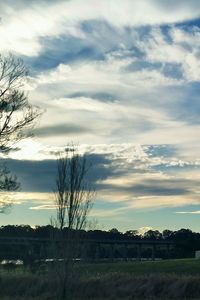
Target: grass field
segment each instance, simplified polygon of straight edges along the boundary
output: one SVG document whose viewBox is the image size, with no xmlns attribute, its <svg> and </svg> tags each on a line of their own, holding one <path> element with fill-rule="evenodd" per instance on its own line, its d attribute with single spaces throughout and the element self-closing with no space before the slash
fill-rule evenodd
<svg viewBox="0 0 200 300">
<path fill-rule="evenodd" d="M 70 296 L 70 300 L 121 300 L 145 299 L 166 300 L 177 299 L 181 300 L 190 299 L 200 299 L 200 261 L 193 259 L 184 259 L 180 260 L 138 262 L 93 263 L 93 264 L 78 263 L 75 267 L 75 275 L 68 286 Z M 7 271 L 1 268 L 0 279 L 0 300 L 59 300 L 58 293 L 59 285 L 56 281 L 56 277 L 50 273 L 39 273 L 33 274 L 26 270 L 25 271 L 20 267 L 12 271 Z"/>
<path fill-rule="evenodd" d="M 163 273 L 166 274 L 189 275 L 200 275 L 200 260 L 192 259 L 178 259 L 176 260 L 171 260 L 151 261 L 135 262 L 137 261 L 129 262 L 123 262 L 105 263 L 83 264 L 77 265 L 77 269 L 84 275 L 90 276 L 101 275 L 111 273 L 126 273 L 134 275 L 140 275 L 159 274 Z"/>
</svg>

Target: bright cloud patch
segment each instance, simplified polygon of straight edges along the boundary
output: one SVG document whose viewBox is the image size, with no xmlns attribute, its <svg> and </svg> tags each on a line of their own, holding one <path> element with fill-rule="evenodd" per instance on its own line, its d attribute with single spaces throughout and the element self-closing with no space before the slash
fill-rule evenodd
<svg viewBox="0 0 200 300">
<path fill-rule="evenodd" d="M 195 214 L 193 215 L 199 215 L 200 213 L 200 211 L 198 210 L 196 211 L 177 211 L 176 214 L 193 214 L 191 215 Z"/>
<path fill-rule="evenodd" d="M 137 26 L 161 24 L 169 24 L 191 20 L 200 16 L 200 9 L 196 1 L 190 1 L 190 5 L 185 1 L 178 4 L 171 2 L 170 9 L 170 15 L 168 5 L 153 0 L 134 2 L 130 0 L 121 1 L 115 0 L 108 1 L 102 0 L 101 4 L 95 0 L 82 1 L 78 0 L 65 2 L 61 1 L 51 2 L 45 1 L 40 4 L 40 9 L 38 9 L 38 4 L 32 1 L 29 7 L 21 2 L 18 9 L 20 13 L 16 15 L 16 8 L 14 2 L 11 7 L 7 4 L 1 4 L 2 18 L 2 22 L 0 30 L 1 40 L 1 50 L 11 50 L 25 55 L 34 56 L 39 54 L 43 50 L 42 37 L 49 36 L 55 37 L 64 33 L 75 37 L 84 38 L 84 32 L 80 29 L 80 24 L 86 21 L 98 20 L 102 20 L 118 28 L 128 26 Z"/>
</svg>

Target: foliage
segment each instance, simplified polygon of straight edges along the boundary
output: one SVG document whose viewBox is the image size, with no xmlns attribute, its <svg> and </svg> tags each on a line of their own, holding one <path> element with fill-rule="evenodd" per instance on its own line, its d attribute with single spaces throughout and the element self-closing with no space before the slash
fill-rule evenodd
<svg viewBox="0 0 200 300">
<path fill-rule="evenodd" d="M 7 212 L 10 207 L 11 203 L 12 203 L 11 200 L 10 194 L 14 192 L 19 190 L 20 186 L 20 184 L 17 180 L 17 178 L 16 176 L 11 174 L 10 170 L 5 166 L 7 165 L 3 165 L 1 166 L 0 167 L 0 213 L 4 213 Z"/>
</svg>

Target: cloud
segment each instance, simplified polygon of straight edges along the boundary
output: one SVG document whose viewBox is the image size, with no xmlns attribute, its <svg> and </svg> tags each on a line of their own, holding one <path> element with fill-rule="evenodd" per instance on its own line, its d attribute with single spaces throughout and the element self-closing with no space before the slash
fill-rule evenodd
<svg viewBox="0 0 200 300">
<path fill-rule="evenodd" d="M 8 167 L 12 172 L 12 173 L 17 175 L 18 180 L 20 181 L 21 185 L 22 192 L 27 192 L 27 197 L 29 197 L 27 200 L 29 200 L 33 197 L 32 192 L 41 199 L 42 196 L 46 197 L 55 190 L 56 184 L 57 165 L 56 161 L 57 157 L 56 150 L 58 154 L 59 150 L 57 148 L 54 153 L 51 153 L 51 159 L 33 160 L 27 160 L 5 159 L 6 163 Z M 103 155 L 91 153 L 86 153 L 87 161 L 88 165 L 92 165 L 89 173 L 88 171 L 88 179 L 93 187 L 97 180 L 105 179 L 112 174 L 113 170 L 110 159 Z M 22 194 L 26 196 L 26 194 Z M 29 196 L 30 192 L 30 198 Z"/>
<path fill-rule="evenodd" d="M 76 140 L 83 144 L 85 140 L 94 140 L 94 143 L 111 142 L 116 143 L 133 140 L 137 143 L 144 144 L 195 143 L 199 128 L 197 115 L 199 110 L 199 101 L 197 101 L 197 90 L 192 86 L 191 82 L 198 80 L 198 52 L 199 46 L 198 42 L 199 30 L 194 27 L 190 33 L 183 27 L 174 27 L 167 27 L 165 31 L 158 27 L 150 29 L 141 35 L 138 29 L 130 29 L 131 34 L 135 35 L 134 42 L 117 44 L 118 40 L 114 42 L 112 50 L 104 53 L 104 58 L 100 60 L 81 59 L 70 63 L 61 63 L 52 69 L 37 73 L 30 81 L 32 88 L 30 97 L 32 101 L 45 108 L 47 112 L 42 119 L 40 126 L 46 128 L 53 125 L 48 123 L 51 118 L 58 127 L 62 125 L 61 119 L 66 120 L 69 125 L 76 120 L 76 126 L 85 129 L 85 123 L 92 123 L 98 135 L 86 130 L 85 135 L 77 130 Z M 54 141 L 59 144 L 64 140 L 64 136 L 59 135 Z M 132 49 L 133 44 L 143 54 L 139 56 Z M 195 70 L 191 71 L 192 65 L 188 60 L 192 58 Z M 186 35 L 186 42 L 182 41 Z M 125 31 L 120 35 L 126 35 Z M 148 103 L 146 100 L 148 94 Z M 176 36 L 183 36 L 182 38 Z"/>
<path fill-rule="evenodd" d="M 42 137 L 41 143 L 45 138 L 49 139 L 46 142 L 50 145 L 53 141 L 54 146 L 57 142 L 57 146 L 62 146 L 66 141 L 68 134 L 74 134 L 77 142 L 84 143 L 92 139 L 94 143 L 100 143 L 106 140 L 115 142 L 120 141 L 124 135 L 127 139 L 127 134 L 131 137 L 142 132 L 148 132 L 161 124 L 164 126 L 171 123 L 171 127 L 177 123 L 169 120 L 162 112 L 157 112 L 150 108 L 144 109 L 128 104 L 125 106 L 118 101 L 111 102 L 104 102 L 94 99 L 81 97 L 75 99 L 66 98 L 56 99 L 47 104 L 48 109 L 35 132 L 37 138 Z M 42 132 L 49 132 L 49 136 L 43 134 Z M 63 124 L 64 120 L 68 120 L 64 126 Z M 52 123 L 57 124 L 52 127 Z M 54 136 L 55 140 L 52 140 L 52 136 Z M 91 124 L 90 127 L 85 124 Z"/>
<path fill-rule="evenodd" d="M 135 1 L 125 0 L 122 2 L 118 0 L 109 0 L 111 1 L 102 0 L 100 4 L 98 0 L 88 0 L 86 3 L 79 0 L 65 1 L 48 2 L 44 1 L 40 2 L 40 10 L 37 3 L 31 1 L 28 8 L 25 2 L 21 1 L 18 7 L 19 14 L 16 14 L 16 8 L 13 2 L 1 4 L 2 23 L 0 28 L 1 44 L 1 51 L 6 50 L 13 51 L 30 56 L 37 56 L 43 49 L 42 39 L 47 36 L 50 37 L 56 37 L 63 34 L 81 38 L 85 37 L 84 32 L 81 27 L 81 24 L 87 21 L 100 20 L 118 28 L 125 27 L 135 27 L 147 25 L 170 24 L 194 19 L 200 16 L 200 5 L 193 1 L 190 1 L 190 5 L 184 1 L 184 3 L 179 2 L 178 4 L 170 2 L 170 5 L 162 5 L 156 1 L 152 0 Z M 168 13 L 170 6 L 170 14 Z"/>
<path fill-rule="evenodd" d="M 61 72 L 59 76 L 55 75 L 57 71 L 53 71 L 48 74 L 44 74 L 38 77 L 38 93 L 43 90 L 42 85 L 45 86 L 46 92 L 48 91 L 50 99 L 45 100 L 41 104 L 47 111 L 40 123 L 41 128 L 51 126 L 50 121 L 56 123 L 58 127 L 63 125 L 63 120 L 67 120 L 68 125 L 76 120 L 76 126 L 84 128 L 87 123 L 92 124 L 98 134 L 94 134 L 89 128 L 85 132 L 85 136 L 79 136 L 77 131 L 76 139 L 83 144 L 84 140 L 93 139 L 94 143 L 101 143 L 106 140 L 116 143 L 123 142 L 122 138 L 126 136 L 126 140 L 135 140 L 136 143 L 147 144 L 179 143 L 196 141 L 196 136 L 200 126 L 188 126 L 187 122 L 183 120 L 175 120 L 173 114 L 180 110 L 181 105 L 180 101 L 175 99 L 176 109 L 172 113 L 168 113 L 166 108 L 161 107 L 161 100 L 156 100 L 160 97 L 162 81 L 156 83 L 157 79 L 148 77 L 145 82 L 144 73 L 136 74 L 126 74 L 123 79 L 119 70 L 110 68 L 107 64 L 108 72 L 104 67 L 107 63 L 88 64 L 71 68 L 70 75 Z M 78 92 L 83 94 L 89 90 L 91 94 L 98 93 L 106 92 L 113 95 L 111 102 L 84 96 L 74 98 L 64 97 L 59 98 L 59 94 L 64 95 L 67 91 L 72 94 Z M 153 87 L 151 84 L 155 79 L 154 83 L 158 85 L 158 94 L 149 99 L 149 105 L 146 104 L 144 99 L 147 92 L 151 93 Z M 57 77 L 59 81 L 52 85 L 51 81 L 56 79 Z M 59 145 L 65 139 L 61 138 L 57 140 Z M 39 97 L 33 91 L 32 98 Z M 146 84 L 145 91 L 141 86 Z M 168 102 L 170 108 L 173 104 Z M 58 84 L 61 79 L 63 84 Z M 167 98 L 167 94 L 164 94 L 164 98 Z M 166 106 L 165 99 L 162 100 Z M 169 91 L 168 99 L 171 96 Z M 125 95 L 122 94 L 125 90 Z M 140 89 L 140 96 L 138 94 Z M 165 93 L 168 93 L 166 89 Z"/>
<path fill-rule="evenodd" d="M 189 205 L 199 205 L 200 184 L 199 167 L 195 161 L 190 161 L 189 168 L 187 163 L 179 161 L 179 152 L 177 147 L 166 146 L 144 146 L 129 144 L 117 145 L 113 144 L 109 145 L 79 145 L 80 153 L 86 153 L 87 159 L 92 165 L 87 179 L 88 179 L 97 192 L 97 207 L 94 208 L 94 215 L 102 217 L 105 211 L 105 216 L 120 216 L 124 215 L 129 211 L 133 211 L 136 213 L 142 211 L 157 210 L 167 208 L 187 207 Z M 53 209 L 53 205 L 56 169 L 55 154 L 58 149 L 50 148 L 46 154 L 52 159 L 35 161 L 7 160 L 7 165 L 18 178 L 22 185 L 22 192 L 18 193 L 16 197 L 16 201 L 22 203 L 29 203 L 32 210 L 45 210 Z M 175 170 L 171 166 L 176 166 Z"/>
<path fill-rule="evenodd" d="M 39 199 L 43 199 L 43 195 L 46 202 L 46 196 L 48 197 L 48 193 L 52 193 L 55 186 L 56 169 L 56 165 L 55 160 L 30 161 L 14 160 L 7 160 L 7 164 L 13 174 L 16 174 L 21 185 L 22 192 L 27 192 L 27 194 L 20 194 L 24 197 L 22 198 L 27 197 L 27 201 L 31 200 L 30 196 L 31 197 L 39 197 L 38 198 Z M 31 193 L 35 193 L 34 195 Z M 35 198 L 32 199 L 38 199 Z"/>
<path fill-rule="evenodd" d="M 33 133 L 38 137 L 42 137 L 46 136 L 50 137 L 53 136 L 57 136 L 61 135 L 61 136 L 65 135 L 67 136 L 77 134 L 83 134 L 87 132 L 93 131 L 92 128 L 89 128 L 81 126 L 75 124 L 71 124 L 63 123 L 63 124 L 52 126 L 41 127 L 39 128 L 34 129 Z"/>
<path fill-rule="evenodd" d="M 117 208 L 105 209 L 107 208 L 101 209 L 92 209 L 91 214 L 90 212 L 90 217 L 104 218 L 108 218 L 118 216 L 125 214 L 123 213 L 128 209 L 125 207 L 120 207 L 122 208 Z"/>
<path fill-rule="evenodd" d="M 153 69 L 144 68 L 134 72 L 128 67 L 138 60 L 133 57 L 128 57 L 123 49 L 120 57 L 116 56 L 114 52 L 107 54 L 104 60 L 96 61 L 84 61 L 84 63 L 78 62 L 72 65 L 66 64 L 60 64 L 52 70 L 41 73 L 35 78 L 33 78 L 33 86 L 37 85 L 51 84 L 63 82 L 67 82 L 69 87 L 73 82 L 79 84 L 79 88 L 84 85 L 88 85 L 88 91 L 92 91 L 92 87 L 93 85 L 101 87 L 101 93 L 103 90 L 102 85 L 107 88 L 117 85 L 125 88 L 129 88 L 144 84 L 144 82 L 149 87 L 160 85 L 166 86 L 180 84 L 182 81 L 172 77 L 166 76 L 156 65 Z M 156 46 L 155 56 L 158 57 L 158 51 L 159 45 Z M 151 52 L 151 49 L 146 49 L 147 53 Z M 166 54 L 164 54 L 165 59 L 166 61 Z M 158 58 L 158 62 L 162 60 Z M 151 60 L 153 58 L 146 58 Z"/>
<path fill-rule="evenodd" d="M 87 58 L 83 55 L 69 61 L 74 50 L 73 46 L 67 50 L 69 57 L 49 56 L 48 47 L 46 49 L 47 60 L 52 58 L 57 60 L 54 67 L 39 69 L 37 73 L 33 73 L 29 83 L 31 103 L 37 104 L 46 110 L 36 131 L 36 137 L 40 143 L 51 145 L 63 146 L 67 138 L 79 143 L 117 143 L 132 142 L 140 144 L 179 144 L 187 143 L 194 147 L 198 142 L 196 138 L 200 129 L 198 116 L 199 110 L 198 91 L 193 81 L 198 79 L 198 53 L 199 45 L 198 41 L 199 29 L 191 26 L 190 30 L 185 26 L 178 25 L 161 27 L 157 26 L 146 28 L 123 28 L 117 32 L 116 28 L 95 21 L 84 25 L 82 29 L 86 37 L 84 46 L 91 46 L 96 51 L 104 38 L 105 44 L 101 52 L 102 56 L 100 60 L 88 54 Z M 36 63 L 40 64 L 43 57 L 37 57 Z M 80 40 L 76 36 L 74 44 L 79 44 Z M 109 37 L 114 35 L 114 37 L 108 44 Z M 60 48 L 59 43 L 52 47 Z M 189 61 L 192 56 L 193 66 Z M 101 30 L 97 30 L 99 23 Z M 63 35 L 61 40 L 66 40 Z"/>
<path fill-rule="evenodd" d="M 109 177 L 100 183 L 99 184 L 99 190 L 103 198 L 110 202 L 121 202 L 133 209 L 158 209 L 166 207 L 175 207 L 189 205 L 195 205 L 200 203 L 198 198 L 199 190 L 196 186 L 199 182 L 199 179 L 192 178 L 187 180 L 182 178 L 182 176 L 176 178 L 172 175 L 158 172 L 159 173 L 154 173 L 150 170 L 147 172 L 142 174 L 131 172 L 128 174 L 122 174 L 121 176 L 117 173 L 115 177 Z"/>
<path fill-rule="evenodd" d="M 49 192 L 37 192 L 31 191 L 33 192 L 29 192 L 19 191 L 21 192 L 16 192 L 14 195 L 15 198 L 13 202 L 15 204 L 30 203 L 34 202 L 35 203 L 39 203 L 44 204 L 42 203 L 48 204 L 52 204 L 53 199 L 53 193 Z"/>
<path fill-rule="evenodd" d="M 133 211 L 135 213 L 144 212 L 157 211 L 162 209 L 169 208 L 186 207 L 190 205 L 200 205 L 200 200 L 191 193 L 192 194 L 185 196 L 187 197 L 177 195 L 173 196 L 174 195 L 167 195 L 163 196 L 159 195 L 159 196 L 155 195 L 149 196 L 136 196 L 132 193 L 128 194 L 128 193 L 121 192 L 121 194 L 119 191 L 115 192 L 114 190 L 102 190 L 101 193 L 101 197 L 106 201 L 111 202 L 109 203 L 122 202 L 127 207 L 129 211 Z"/>
<path fill-rule="evenodd" d="M 174 213 L 179 214 L 190 214 L 199 215 L 200 213 L 200 211 L 198 210 L 196 211 L 178 211 Z"/>
<path fill-rule="evenodd" d="M 30 210 L 56 210 L 56 206 L 52 204 L 52 206 L 50 203 L 49 205 L 45 205 L 33 206 L 29 207 Z"/>
<path fill-rule="evenodd" d="M 148 226 L 143 226 L 145 227 L 141 227 L 137 230 L 139 234 L 143 236 L 147 231 L 152 230 L 153 230 L 153 228 Z"/>
</svg>

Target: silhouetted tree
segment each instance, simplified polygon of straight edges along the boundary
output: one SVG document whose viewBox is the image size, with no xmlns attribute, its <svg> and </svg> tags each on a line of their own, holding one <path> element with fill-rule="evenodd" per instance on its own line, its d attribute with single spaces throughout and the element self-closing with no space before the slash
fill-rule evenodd
<svg viewBox="0 0 200 300">
<path fill-rule="evenodd" d="M 23 90 L 24 85 L 28 74 L 27 70 L 22 60 L 18 59 L 11 55 L 5 56 L 0 55 L 0 150 L 5 152 L 11 149 L 9 148 L 16 142 L 30 134 L 30 129 L 32 129 L 34 122 L 34 120 L 38 117 L 40 113 L 37 107 L 33 107 L 28 101 L 27 96 Z"/>
<path fill-rule="evenodd" d="M 124 235 L 129 238 L 136 239 L 140 239 L 141 237 L 138 232 L 137 230 L 129 230 L 125 232 Z"/>
<path fill-rule="evenodd" d="M 144 233 L 144 238 L 147 239 L 157 240 L 162 239 L 162 234 L 157 230 L 150 230 Z"/>
<path fill-rule="evenodd" d="M 162 234 L 163 239 L 166 239 L 164 240 L 168 239 L 172 239 L 174 236 L 174 232 L 170 230 L 167 229 L 163 231 Z"/>
<path fill-rule="evenodd" d="M 2 165 L 1 167 L 0 165 L 0 213 L 4 213 L 9 211 L 8 210 L 10 207 L 12 203 L 11 198 L 11 194 L 16 191 L 19 190 L 20 186 L 20 183 L 17 181 L 17 177 L 14 175 L 12 175 L 8 168 L 7 169 L 6 165 Z"/>
<path fill-rule="evenodd" d="M 40 114 L 38 108 L 34 107 L 29 103 L 26 95 L 23 89 L 27 75 L 27 70 L 22 60 L 18 59 L 11 55 L 5 56 L 0 55 L 0 151 L 4 153 L 8 153 L 16 142 L 22 139 L 30 134 L 30 129 L 33 127 L 34 121 Z M 16 191 L 19 187 L 16 177 L 11 175 L 7 168 L 4 167 L 0 169 L 0 189 L 1 197 L 0 201 L 1 211 L 3 213 L 9 204 L 8 198 L 5 202 L 5 194 L 2 198 L 2 194 L 9 191 Z"/>
<path fill-rule="evenodd" d="M 77 148 L 73 145 L 67 148 L 65 152 L 59 155 L 57 162 L 57 176 L 56 181 L 55 202 L 57 213 L 56 224 L 60 231 L 60 238 L 64 240 L 61 248 L 59 254 L 63 258 L 62 269 L 62 273 L 60 277 L 61 287 L 61 299 L 66 299 L 66 287 L 71 271 L 71 267 L 73 258 L 76 254 L 78 241 L 78 235 L 81 230 L 85 228 L 87 221 L 88 214 L 92 205 L 92 199 L 94 195 L 94 191 L 90 187 L 86 179 L 89 167 L 86 161 L 86 156 L 79 154 Z M 64 227 L 67 226 L 67 234 L 65 234 Z"/>
</svg>

